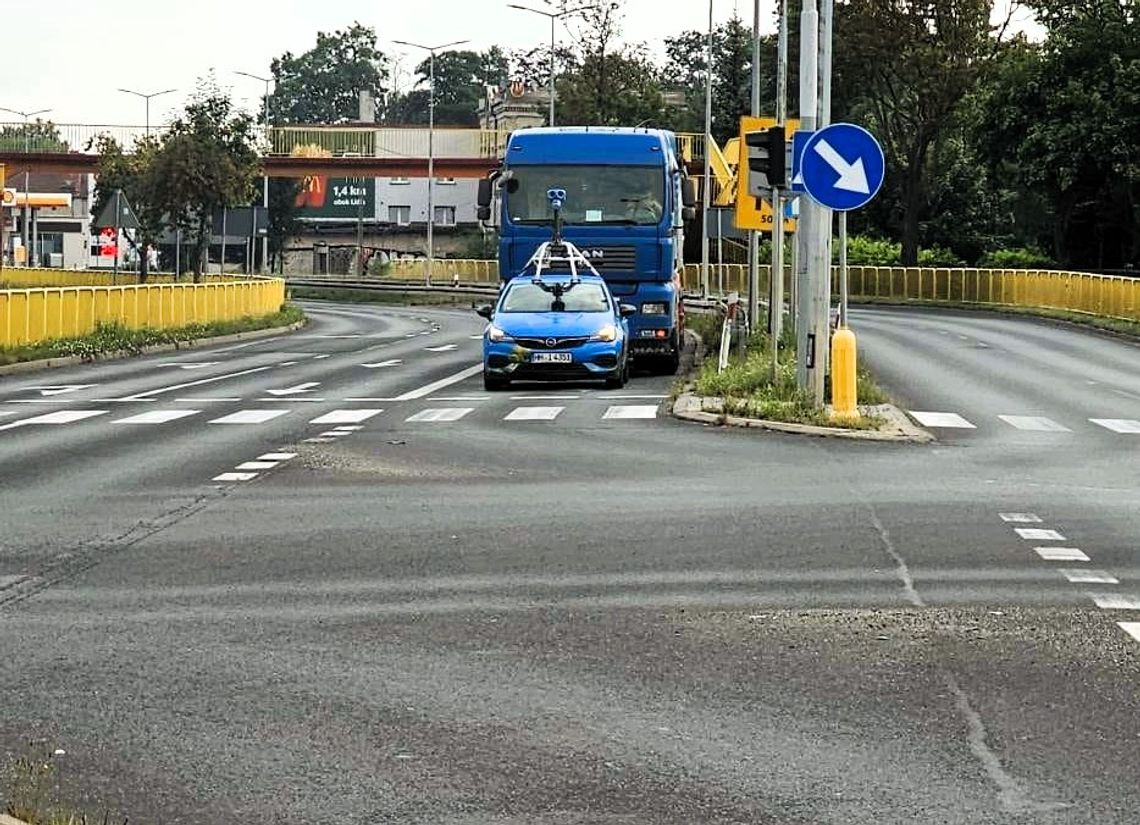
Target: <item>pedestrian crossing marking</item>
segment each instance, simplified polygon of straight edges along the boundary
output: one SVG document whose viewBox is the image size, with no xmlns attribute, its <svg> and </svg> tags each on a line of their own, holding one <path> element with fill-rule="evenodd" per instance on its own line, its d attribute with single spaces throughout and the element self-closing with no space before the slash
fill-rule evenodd
<svg viewBox="0 0 1140 825">
<path fill-rule="evenodd" d="M 1114 432 L 1124 434 L 1140 434 L 1140 420 L 1120 419 L 1089 419 L 1090 422 L 1097 425 Z"/>
<path fill-rule="evenodd" d="M 911 415 L 923 426 L 942 428 L 976 429 L 976 426 L 959 415 L 955 413 L 920 411 L 910 411 Z"/>
<path fill-rule="evenodd" d="M 1091 560 L 1084 552 L 1077 548 L 1055 546 L 1057 547 L 1036 547 L 1035 550 L 1042 559 L 1046 561 L 1074 561 L 1087 562 Z"/>
<path fill-rule="evenodd" d="M 157 410 L 147 412 L 121 419 L 111 422 L 117 424 L 162 424 L 198 414 L 200 410 Z"/>
<path fill-rule="evenodd" d="M 212 480 L 219 482 L 233 482 L 248 481 L 257 477 L 260 474 L 256 472 L 227 472 L 214 477 Z"/>
<path fill-rule="evenodd" d="M 516 408 L 504 417 L 504 420 L 515 421 L 552 421 L 556 419 L 560 413 L 564 411 L 565 407 L 557 406 L 524 406 Z"/>
<path fill-rule="evenodd" d="M 334 410 L 310 421 L 311 424 L 358 424 L 371 418 L 383 412 L 383 409 L 352 409 Z"/>
<path fill-rule="evenodd" d="M 658 409 L 656 405 L 614 405 L 608 407 L 602 419 L 606 420 L 652 419 L 656 417 Z"/>
<path fill-rule="evenodd" d="M 1072 432 L 1070 429 L 1046 417 L 1040 416 L 999 415 L 998 418 L 1019 430 L 1039 432 Z"/>
<path fill-rule="evenodd" d="M 474 408 L 429 408 L 413 415 L 404 420 L 408 422 L 452 422 L 457 421 L 473 411 Z"/>
<path fill-rule="evenodd" d="M 289 410 L 250 409 L 241 411 L 210 421 L 211 424 L 257 424 L 264 423 L 278 417 L 288 414 Z"/>
</svg>

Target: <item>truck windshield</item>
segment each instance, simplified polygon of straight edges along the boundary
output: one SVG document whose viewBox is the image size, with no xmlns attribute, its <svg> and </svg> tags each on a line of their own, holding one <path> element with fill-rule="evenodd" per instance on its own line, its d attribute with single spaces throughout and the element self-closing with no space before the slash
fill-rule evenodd
<svg viewBox="0 0 1140 825">
<path fill-rule="evenodd" d="M 563 209 L 563 221 L 568 224 L 602 224 L 657 225 L 662 219 L 664 201 L 664 176 L 662 168 L 647 166 L 575 165 L 525 166 L 512 166 L 512 176 L 506 187 L 507 206 L 511 221 L 517 223 L 549 223 L 554 217 L 547 194 L 549 188 L 561 188 L 567 192 L 567 200 Z"/>
<path fill-rule="evenodd" d="M 605 293 L 598 284 L 580 283 L 567 290 L 561 297 L 557 298 L 537 285 L 530 283 L 512 285 L 505 297 L 499 311 L 505 313 L 560 312 L 605 312 L 611 308 Z"/>
</svg>

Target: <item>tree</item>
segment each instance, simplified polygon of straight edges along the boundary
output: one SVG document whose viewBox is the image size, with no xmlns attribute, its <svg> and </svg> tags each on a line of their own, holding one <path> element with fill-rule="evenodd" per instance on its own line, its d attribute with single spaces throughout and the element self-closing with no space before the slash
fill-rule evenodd
<svg viewBox="0 0 1140 825">
<path fill-rule="evenodd" d="M 261 162 L 255 147 L 256 136 L 252 117 L 248 113 L 236 111 L 230 98 L 220 93 L 212 83 L 205 83 L 164 135 L 150 167 L 154 180 L 159 183 L 154 192 L 154 208 L 161 210 L 170 226 L 179 228 L 187 233 L 196 252 L 194 259 L 194 281 L 201 279 L 202 266 L 211 236 L 213 214 L 224 207 L 247 206 L 253 201 Z"/>
<path fill-rule="evenodd" d="M 961 103 L 977 83 L 995 46 L 989 29 L 990 0 L 852 0 L 836 7 L 835 50 L 836 75 L 845 80 L 834 87 L 848 117 L 867 126 L 882 142 L 888 163 L 884 194 L 896 196 L 900 212 L 892 223 L 901 236 L 903 265 L 917 264 L 922 219 L 929 209 L 928 165 L 954 127 Z"/>
<path fill-rule="evenodd" d="M 301 183 L 298 179 L 284 178 L 271 178 L 269 184 L 269 219 L 268 236 L 269 268 L 272 272 L 283 260 L 284 253 L 289 242 L 301 234 L 301 224 L 298 217 L 300 210 L 296 204 L 301 188 Z"/>
<path fill-rule="evenodd" d="M 154 174 L 155 159 L 160 149 L 160 138 L 154 136 L 136 139 L 133 150 L 128 152 L 110 135 L 101 135 L 96 140 L 95 147 L 99 157 L 92 209 L 93 214 L 100 215 L 119 190 L 124 195 L 139 221 L 138 238 L 128 241 L 136 246 L 140 252 L 150 245 L 156 244 L 166 224 L 166 216 L 160 203 L 159 191 L 163 184 Z M 145 283 L 148 275 L 148 257 L 140 253 L 139 283 Z"/>
<path fill-rule="evenodd" d="M 464 50 L 438 53 L 435 59 L 435 121 L 438 125 L 474 127 L 478 125 L 478 108 L 487 85 L 501 86 L 505 83 L 508 73 L 508 57 L 496 46 L 483 53 Z M 431 71 L 430 58 L 417 65 L 417 87 L 406 93 L 392 96 L 384 119 L 390 122 L 404 124 L 426 124 L 429 120 L 429 96 Z"/>
<path fill-rule="evenodd" d="M 359 112 L 359 95 L 361 91 L 369 91 L 376 100 L 384 100 L 388 75 L 388 58 L 379 50 L 375 30 L 355 22 L 350 28 L 330 33 L 318 32 L 316 46 L 297 57 L 288 51 L 271 62 L 271 73 L 277 84 L 271 102 L 271 121 L 275 123 L 330 124 L 357 120 Z"/>
<path fill-rule="evenodd" d="M 8 125 L 0 129 L 0 151 L 21 152 L 27 150 L 33 152 L 52 152 L 67 151 L 68 147 L 54 123 L 37 119 L 26 124 Z"/>
</svg>

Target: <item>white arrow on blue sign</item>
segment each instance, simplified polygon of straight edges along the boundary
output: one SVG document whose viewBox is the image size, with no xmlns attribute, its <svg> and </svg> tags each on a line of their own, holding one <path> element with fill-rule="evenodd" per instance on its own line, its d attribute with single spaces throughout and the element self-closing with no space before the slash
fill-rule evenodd
<svg viewBox="0 0 1140 825">
<path fill-rule="evenodd" d="M 807 193 L 820 204 L 837 211 L 849 211 L 863 207 L 875 196 L 882 185 L 885 173 L 885 158 L 881 147 L 868 130 L 854 124 L 836 123 L 814 132 L 805 143 L 800 161 L 800 170 Z"/>
</svg>

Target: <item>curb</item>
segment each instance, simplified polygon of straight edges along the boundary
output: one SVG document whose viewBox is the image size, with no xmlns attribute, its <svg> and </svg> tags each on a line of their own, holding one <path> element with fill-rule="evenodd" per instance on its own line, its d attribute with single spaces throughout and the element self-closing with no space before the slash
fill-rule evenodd
<svg viewBox="0 0 1140 825">
<path fill-rule="evenodd" d="M 295 331 L 306 325 L 307 319 L 282 327 L 276 327 L 174 343 L 157 345 L 143 348 L 140 353 L 117 353 L 101 355 L 91 358 L 76 356 L 20 362 L 0 367 L 0 376 L 4 376 L 60 367 L 124 359 L 127 358 L 203 347 L 246 340 L 254 340 Z M 7 825 L 1 818 L 0 825 Z"/>
<path fill-rule="evenodd" d="M 0 825 L 29 825 L 22 820 L 19 820 L 0 812 Z"/>
<path fill-rule="evenodd" d="M 707 424 L 769 430 L 783 433 L 868 441 L 910 443 L 929 443 L 935 440 L 932 434 L 914 425 L 902 410 L 890 404 L 877 405 L 861 408 L 862 413 L 879 415 L 888 419 L 890 429 L 874 431 L 859 430 L 784 422 L 727 415 L 723 411 L 723 400 L 718 398 L 708 398 L 686 393 L 679 396 L 672 409 L 672 415 L 678 419 Z"/>
</svg>

